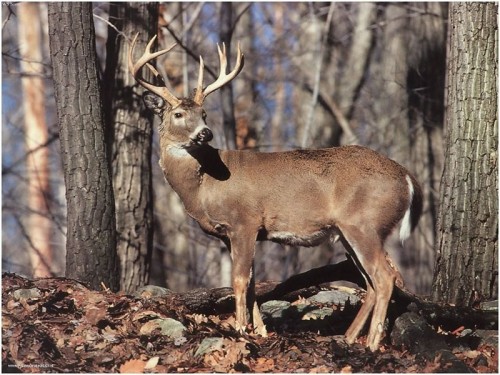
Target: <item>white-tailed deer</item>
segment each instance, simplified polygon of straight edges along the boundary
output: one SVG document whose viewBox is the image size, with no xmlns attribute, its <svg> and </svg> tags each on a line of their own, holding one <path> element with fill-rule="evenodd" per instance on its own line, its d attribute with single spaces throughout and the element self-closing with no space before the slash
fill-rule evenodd
<svg viewBox="0 0 500 375">
<path fill-rule="evenodd" d="M 197 88 L 192 98 L 178 98 L 164 86 L 155 85 L 142 79 L 139 71 L 146 66 L 158 76 L 158 72 L 148 63 L 173 48 L 151 53 L 154 37 L 149 43 L 143 56 L 134 64 L 132 56 L 135 44 L 135 38 L 129 52 L 129 69 L 139 84 L 152 92 L 144 95 L 145 104 L 162 118 L 159 129 L 161 153 L 160 165 L 168 182 L 181 198 L 186 210 L 200 225 L 205 232 L 221 239 L 230 249 L 233 263 L 232 280 L 235 295 L 237 328 L 242 331 L 247 328 L 247 301 L 251 308 L 250 314 L 255 332 L 265 335 L 266 331 L 254 297 L 253 262 L 256 239 L 303 246 L 315 246 L 328 239 L 341 237 L 367 282 L 367 291 L 364 303 L 346 333 L 347 342 L 354 343 L 369 316 L 373 312 L 366 345 L 372 350 L 376 350 L 382 337 L 388 305 L 395 282 L 401 282 L 401 277 L 388 260 L 384 245 L 389 235 L 399 229 L 400 240 L 404 241 L 416 225 L 422 211 L 422 195 L 420 186 L 413 176 L 401 165 L 367 148 L 356 146 L 268 153 L 214 149 L 208 144 L 214 137 L 206 122 L 206 114 L 202 106 L 206 97 L 236 77 L 243 67 L 243 55 L 238 46 L 237 61 L 233 70 L 226 75 L 227 59 L 225 48 L 218 48 L 220 63 L 220 74 L 215 82 L 203 89 L 203 61 L 201 57 Z"/>
</svg>

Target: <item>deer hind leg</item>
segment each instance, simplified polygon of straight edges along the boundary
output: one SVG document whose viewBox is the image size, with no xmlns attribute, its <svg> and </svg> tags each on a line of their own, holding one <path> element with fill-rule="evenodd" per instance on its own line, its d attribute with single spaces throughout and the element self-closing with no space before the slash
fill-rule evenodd
<svg viewBox="0 0 500 375">
<path fill-rule="evenodd" d="M 345 240 L 350 250 L 354 252 L 356 263 L 367 282 L 367 292 L 365 300 L 356 317 L 350 326 L 346 333 L 346 339 L 348 343 L 353 343 L 359 335 L 367 320 L 370 314 L 373 310 L 369 332 L 367 339 L 367 345 L 373 351 L 377 350 L 384 331 L 384 324 L 388 305 L 396 278 L 396 272 L 388 263 L 386 257 L 386 253 L 383 248 L 382 241 L 376 232 L 368 230 L 362 231 L 355 226 L 342 226 L 340 229 Z"/>
<path fill-rule="evenodd" d="M 396 279 L 394 270 L 389 265 L 385 257 L 379 257 L 378 261 L 371 275 L 372 282 L 376 291 L 377 299 L 374 308 L 371 323 L 367 340 L 367 346 L 373 351 L 377 350 L 384 331 L 384 325 L 388 307 Z"/>
<path fill-rule="evenodd" d="M 364 302 L 354 320 L 349 327 L 345 334 L 346 340 L 349 344 L 353 344 L 358 337 L 366 322 L 368 317 L 373 309 L 375 302 L 376 294 L 371 286 L 367 281 L 367 291 Z"/>
<path fill-rule="evenodd" d="M 267 330 L 261 316 L 258 304 L 257 303 L 255 293 L 255 281 L 254 264 L 252 264 L 251 276 L 250 285 L 248 291 L 247 302 L 249 306 L 252 306 L 252 323 L 255 332 L 263 337 L 267 337 Z"/>
</svg>

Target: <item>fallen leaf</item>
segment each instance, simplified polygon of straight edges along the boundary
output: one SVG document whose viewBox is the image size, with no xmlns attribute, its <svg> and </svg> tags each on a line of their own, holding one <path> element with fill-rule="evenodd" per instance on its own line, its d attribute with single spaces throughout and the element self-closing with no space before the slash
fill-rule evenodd
<svg viewBox="0 0 500 375">
<path fill-rule="evenodd" d="M 252 372 L 261 373 L 266 372 L 273 371 L 275 367 L 275 360 L 272 358 L 259 357 L 261 358 L 258 358 L 252 369 L 254 371 Z"/>
<path fill-rule="evenodd" d="M 327 373 L 331 372 L 331 369 L 328 367 L 324 365 L 320 366 L 314 368 L 312 368 L 308 371 L 311 373 Z"/>
<path fill-rule="evenodd" d="M 94 306 L 90 306 L 92 307 L 87 308 L 85 313 L 85 317 L 89 323 L 93 325 L 97 325 L 98 322 L 102 320 L 106 317 L 106 310 L 105 308 L 101 308 Z"/>
<path fill-rule="evenodd" d="M 481 352 L 476 350 L 471 350 L 467 351 L 464 351 L 463 354 L 466 358 L 473 359 L 477 358 L 480 354 L 481 356 Z"/>
<path fill-rule="evenodd" d="M 193 319 L 195 323 L 199 325 L 202 323 L 206 323 L 208 322 L 208 318 L 205 315 L 201 314 L 195 314 L 197 313 L 189 315 L 186 317 Z"/>
<path fill-rule="evenodd" d="M 339 372 L 344 373 L 352 373 L 352 367 L 349 365 L 345 366 L 341 369 L 341 371 Z"/>
<path fill-rule="evenodd" d="M 143 373 L 146 365 L 146 362 L 139 359 L 133 359 L 126 362 L 120 366 L 119 372 L 122 373 Z"/>
<path fill-rule="evenodd" d="M 145 366 L 145 369 L 149 369 L 148 370 L 152 369 L 156 367 L 158 363 L 160 358 L 157 356 L 150 358 L 147 362 Z"/>
<path fill-rule="evenodd" d="M 154 318 L 159 318 L 162 316 L 154 311 L 147 310 L 145 311 L 140 311 L 133 315 L 132 321 L 136 321 L 141 320 L 146 318 L 149 320 L 153 319 Z"/>
</svg>

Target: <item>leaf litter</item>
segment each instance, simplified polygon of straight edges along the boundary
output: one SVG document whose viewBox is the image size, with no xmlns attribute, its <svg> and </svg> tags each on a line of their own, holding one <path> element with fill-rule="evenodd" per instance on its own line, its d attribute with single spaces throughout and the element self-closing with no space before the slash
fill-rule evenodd
<svg viewBox="0 0 500 375">
<path fill-rule="evenodd" d="M 160 298 L 141 298 L 104 291 L 93 291 L 73 280 L 62 278 L 41 279 L 33 281 L 11 274 L 2 274 L 2 372 L 20 371 L 30 373 L 88 372 L 143 373 L 210 372 L 233 373 L 247 372 L 264 373 L 360 373 L 402 372 L 407 373 L 447 372 L 447 365 L 437 357 L 431 360 L 387 344 L 374 354 L 364 347 L 362 336 L 354 345 L 346 345 L 340 331 L 333 335 L 310 330 L 292 330 L 271 331 L 266 338 L 250 334 L 239 336 L 234 330 L 234 314 L 213 315 L 191 314 L 165 305 Z M 490 345 L 481 345 L 476 348 L 455 349 L 454 354 L 474 372 L 498 373 L 498 348 Z M 157 323 L 174 319 L 185 327 L 181 337 L 169 337 Z M 200 345 L 210 337 L 215 344 L 205 351 L 199 351 Z M 454 334 L 464 330 L 460 328 Z"/>
</svg>

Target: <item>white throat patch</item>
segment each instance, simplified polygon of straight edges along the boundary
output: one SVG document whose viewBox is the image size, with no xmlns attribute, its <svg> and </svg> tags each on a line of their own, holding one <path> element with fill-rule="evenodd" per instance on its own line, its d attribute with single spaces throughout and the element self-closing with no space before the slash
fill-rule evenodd
<svg viewBox="0 0 500 375">
<path fill-rule="evenodd" d="M 185 148 L 172 145 L 170 145 L 165 148 L 165 149 L 167 153 L 174 157 L 179 158 L 183 158 L 189 155 L 189 154 Z"/>
</svg>

